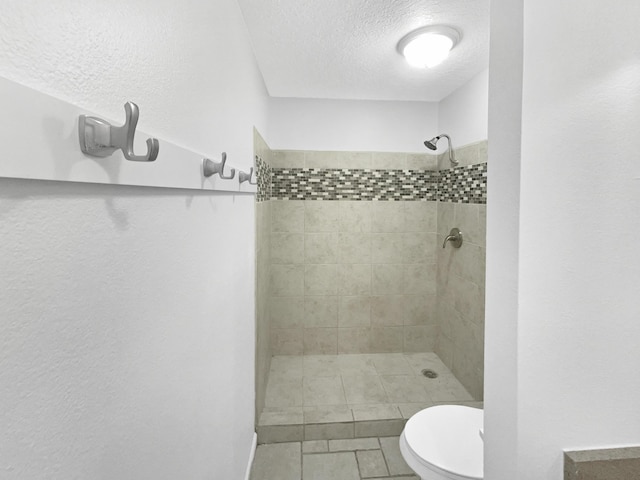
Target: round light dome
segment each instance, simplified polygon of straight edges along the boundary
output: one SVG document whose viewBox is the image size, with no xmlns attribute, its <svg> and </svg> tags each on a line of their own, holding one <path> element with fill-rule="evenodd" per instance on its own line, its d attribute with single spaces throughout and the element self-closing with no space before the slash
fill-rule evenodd
<svg viewBox="0 0 640 480">
<path fill-rule="evenodd" d="M 440 26 L 428 26 L 416 30 L 403 37 L 398 44 L 398 50 L 406 59 L 409 64 L 415 67 L 423 68 L 425 67 L 430 68 L 436 66 L 446 59 L 450 51 L 457 43 L 460 37 L 458 31 L 450 27 Z"/>
</svg>

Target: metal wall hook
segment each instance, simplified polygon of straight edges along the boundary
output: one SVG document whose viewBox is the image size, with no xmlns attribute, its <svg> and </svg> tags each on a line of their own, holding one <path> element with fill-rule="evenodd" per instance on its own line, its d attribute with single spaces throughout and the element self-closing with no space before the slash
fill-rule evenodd
<svg viewBox="0 0 640 480">
<path fill-rule="evenodd" d="M 255 182 L 252 182 L 251 179 L 253 175 L 254 169 L 252 166 L 249 173 L 248 173 L 241 171 L 239 173 L 239 184 L 241 184 L 246 181 L 251 185 L 256 185 L 257 183 L 257 178 Z"/>
<path fill-rule="evenodd" d="M 123 126 L 116 127 L 97 117 L 79 115 L 79 139 L 82 152 L 88 155 L 99 157 L 105 157 L 109 156 L 119 149 L 123 152 L 125 158 L 130 161 L 149 162 L 156 160 L 159 152 L 159 141 L 155 138 L 146 139 L 147 147 L 147 155 L 134 155 L 133 149 L 134 136 L 139 117 L 139 108 L 134 102 L 128 102 L 124 105 L 125 111 L 125 122 Z"/>
<path fill-rule="evenodd" d="M 218 173 L 221 179 L 233 179 L 235 175 L 235 169 L 231 167 L 231 173 L 228 177 L 224 175 L 224 169 L 227 157 L 226 152 L 222 152 L 221 157 L 221 162 L 216 163 L 209 159 L 205 158 L 203 160 L 203 173 L 205 177 L 209 177 Z"/>
</svg>

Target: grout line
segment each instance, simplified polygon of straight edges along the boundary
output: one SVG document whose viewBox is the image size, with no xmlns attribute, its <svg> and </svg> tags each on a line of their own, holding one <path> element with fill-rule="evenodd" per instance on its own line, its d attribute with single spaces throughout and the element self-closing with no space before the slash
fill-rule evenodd
<svg viewBox="0 0 640 480">
<path fill-rule="evenodd" d="M 392 476 L 391 471 L 388 464 L 384 450 L 382 447 L 382 444 L 380 440 L 380 437 L 378 437 L 378 441 L 380 445 L 380 449 L 382 453 L 383 460 L 387 469 L 387 473 L 388 472 L 390 476 L 391 474 Z"/>
<path fill-rule="evenodd" d="M 303 429 L 303 440 L 300 441 L 300 478 L 303 479 L 303 475 L 304 457 L 303 447 L 304 437 L 304 427 Z"/>
<path fill-rule="evenodd" d="M 359 462 L 358 457 L 355 450 L 353 452 L 356 462 L 357 469 L 358 471 L 358 475 L 360 478 L 361 479 L 363 478 L 362 473 Z"/>
</svg>

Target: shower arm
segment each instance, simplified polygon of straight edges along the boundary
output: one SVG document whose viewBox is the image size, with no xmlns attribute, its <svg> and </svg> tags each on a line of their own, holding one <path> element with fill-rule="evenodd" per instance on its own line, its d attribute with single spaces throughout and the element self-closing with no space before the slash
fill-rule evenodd
<svg viewBox="0 0 640 480">
<path fill-rule="evenodd" d="M 449 160 L 451 164 L 455 166 L 459 163 L 455 158 L 452 143 L 450 137 L 446 134 L 442 134 L 438 136 L 440 137 L 444 137 L 446 138 L 448 142 Z"/>
</svg>

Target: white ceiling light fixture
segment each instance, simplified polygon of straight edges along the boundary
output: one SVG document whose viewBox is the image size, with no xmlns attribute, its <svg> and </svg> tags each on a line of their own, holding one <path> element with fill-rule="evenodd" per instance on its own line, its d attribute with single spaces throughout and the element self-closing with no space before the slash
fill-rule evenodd
<svg viewBox="0 0 640 480">
<path fill-rule="evenodd" d="M 461 36 L 459 31 L 451 27 L 438 25 L 440 26 L 426 26 L 413 31 L 403 37 L 398 43 L 397 48 L 399 53 L 403 55 L 409 64 L 415 67 L 424 68 L 431 68 L 439 64 L 447 58 L 451 49 L 453 49 L 460 40 Z"/>
</svg>

